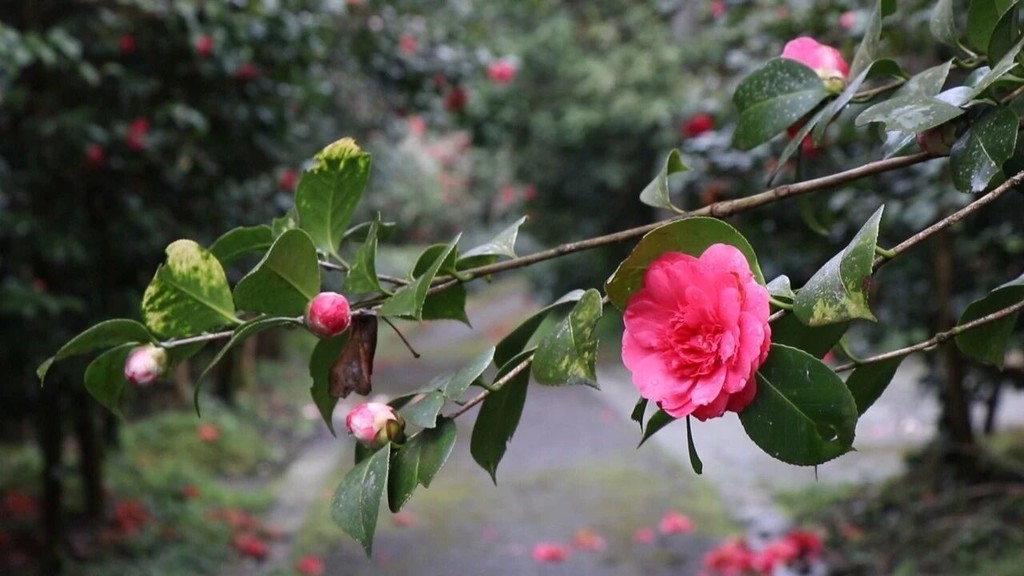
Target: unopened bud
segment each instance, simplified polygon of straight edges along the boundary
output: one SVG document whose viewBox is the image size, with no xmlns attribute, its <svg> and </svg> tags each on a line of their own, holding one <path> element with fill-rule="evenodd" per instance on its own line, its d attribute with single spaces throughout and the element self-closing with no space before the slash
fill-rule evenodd
<svg viewBox="0 0 1024 576">
<path fill-rule="evenodd" d="M 400 443 L 404 440 L 404 431 L 405 423 L 401 416 L 391 406 L 381 403 L 370 402 L 359 405 L 352 409 L 346 417 L 346 426 L 350 434 L 370 449 L 377 449 L 391 442 Z"/>
<path fill-rule="evenodd" d="M 951 122 L 941 125 L 916 134 L 916 142 L 922 150 L 936 156 L 945 156 L 950 154 L 953 145 L 957 139 L 956 127 Z"/>
<path fill-rule="evenodd" d="M 351 312 L 349 303 L 346 297 L 334 292 L 322 292 L 312 299 L 306 309 L 305 320 L 308 329 L 320 338 L 330 338 L 344 332 L 349 326 L 351 322 Z"/>
<path fill-rule="evenodd" d="M 126 361 L 124 368 L 124 376 L 131 383 L 137 385 L 148 385 L 163 375 L 167 368 L 168 358 L 167 352 L 163 348 L 150 344 L 133 348 Z"/>
</svg>

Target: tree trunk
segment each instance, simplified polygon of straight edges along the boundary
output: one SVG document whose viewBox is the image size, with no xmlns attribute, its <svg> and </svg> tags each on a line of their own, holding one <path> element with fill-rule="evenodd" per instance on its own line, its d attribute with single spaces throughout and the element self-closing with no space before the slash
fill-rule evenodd
<svg viewBox="0 0 1024 576">
<path fill-rule="evenodd" d="M 41 484 L 43 489 L 43 503 L 42 518 L 43 540 L 40 555 L 40 573 L 48 575 L 60 574 L 62 567 L 62 546 L 64 529 L 62 510 L 62 489 L 61 424 L 62 418 L 59 391 L 69 389 L 71 383 L 54 375 L 40 393 L 37 417 L 38 439 L 43 459 Z"/>
<path fill-rule="evenodd" d="M 87 394 L 83 386 L 76 386 L 74 413 L 75 432 L 79 453 L 79 472 L 82 484 L 84 510 L 86 520 L 91 523 L 97 523 L 102 520 L 105 502 L 103 486 L 103 444 L 100 438 L 96 421 L 96 404 Z"/>
</svg>

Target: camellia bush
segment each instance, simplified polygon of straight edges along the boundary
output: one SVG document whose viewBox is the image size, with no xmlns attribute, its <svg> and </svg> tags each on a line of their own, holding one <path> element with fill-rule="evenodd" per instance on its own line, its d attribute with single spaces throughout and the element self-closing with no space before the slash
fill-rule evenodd
<svg viewBox="0 0 1024 576">
<path fill-rule="evenodd" d="M 999 201 L 1020 193 L 1022 156 L 1017 149 L 1024 41 L 1016 2 L 971 2 L 964 19 L 949 0 L 936 3 L 929 30 L 953 54 L 947 62 L 922 70 L 905 70 L 881 52 L 884 19 L 895 11 L 895 2 L 881 0 L 868 17 L 860 45 L 848 64 L 842 53 L 807 36 L 794 39 L 740 82 L 731 99 L 739 117 L 731 145 L 748 150 L 782 136 L 786 143 L 776 164 L 778 168 L 820 146 L 830 124 L 855 111 L 856 126 L 880 125 L 886 137 L 874 160 L 820 177 L 784 183 L 744 197 L 712 201 L 694 210 L 674 204 L 669 178 L 688 169 L 680 151 L 670 151 L 659 173 L 639 194 L 639 201 L 673 215 L 665 220 L 520 256 L 515 241 L 526 219 L 520 219 L 486 243 L 467 247 L 458 237 L 425 247 L 407 273 L 399 277 L 377 273 L 376 254 L 388 223 L 385 214 L 363 222 L 352 221 L 367 185 L 371 159 L 350 137 L 325 146 L 298 181 L 294 210 L 268 224 L 229 230 L 207 247 L 186 238 L 172 243 L 142 298 L 140 319 L 111 319 L 93 326 L 65 344 L 37 372 L 42 381 L 52 363 L 76 355 L 100 352 L 84 372 L 84 386 L 99 402 L 116 413 L 126 385 L 146 386 L 206 346 L 219 346 L 210 368 L 240 342 L 266 330 L 304 328 L 320 338 L 309 359 L 311 394 L 328 427 L 338 398 L 370 394 L 379 322 L 466 320 L 467 283 L 581 251 L 635 240 L 632 251 L 610 274 L 602 289 L 573 290 L 542 309 L 467 364 L 389 402 L 358 405 L 345 420 L 357 442 L 355 466 L 339 483 L 332 502 L 334 520 L 370 553 L 380 504 L 398 512 L 420 485 L 429 486 L 453 450 L 460 416 L 478 410 L 468 450 L 493 478 L 517 426 L 530 384 L 597 387 L 595 326 L 604 313 L 622 313 L 622 359 L 640 396 L 631 417 L 641 424 L 643 440 L 679 418 L 689 427 L 735 411 L 748 435 L 769 457 L 797 466 L 816 466 L 854 450 L 856 421 L 883 392 L 903 359 L 913 352 L 954 345 L 968 358 L 999 368 L 1024 299 L 1024 275 L 989 287 L 989 294 L 967 305 L 956 324 L 916 343 L 832 366 L 821 360 L 856 322 L 885 322 L 872 312 L 873 281 L 879 268 L 898 265 L 912 249 L 981 210 L 999 210 Z M 766 278 L 757 257 L 768 245 L 754 246 L 725 218 L 932 162 L 948 164 L 953 184 L 965 197 L 963 206 L 930 222 L 893 246 L 880 246 L 879 235 L 887 226 L 882 202 L 840 250 L 799 287 L 785 275 Z M 262 258 L 232 287 L 223 269 L 254 253 Z M 690 461 L 698 474 L 703 465 L 688 433 Z"/>
</svg>

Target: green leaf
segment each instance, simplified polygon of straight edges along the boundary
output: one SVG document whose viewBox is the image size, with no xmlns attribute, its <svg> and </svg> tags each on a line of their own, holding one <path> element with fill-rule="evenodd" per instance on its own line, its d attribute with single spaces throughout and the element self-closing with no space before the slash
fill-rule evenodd
<svg viewBox="0 0 1024 576">
<path fill-rule="evenodd" d="M 236 317 L 230 288 L 220 261 L 192 240 L 177 240 L 166 248 L 167 260 L 158 268 L 156 274 L 143 295 L 142 312 L 145 324 L 153 333 L 163 337 L 181 337 L 193 335 L 229 324 L 241 322 Z"/>
<path fill-rule="evenodd" d="M 983 93 L 993 84 L 1007 76 L 1017 65 L 1016 59 L 1018 55 L 1024 47 L 1024 38 L 1022 38 L 1014 44 L 999 61 L 974 84 L 964 100 L 965 102 L 975 98 Z"/>
<path fill-rule="evenodd" d="M 602 300 L 600 295 L 595 289 L 589 289 L 583 296 L 566 318 L 559 322 L 554 329 L 541 340 L 535 353 L 532 368 L 532 374 L 538 383 L 546 385 L 585 385 L 598 388 L 595 367 L 598 341 L 594 336 L 595 327 L 602 314 Z"/>
<path fill-rule="evenodd" d="M 643 445 L 646 441 L 656 433 L 668 425 L 676 421 L 677 419 L 665 412 L 659 409 L 649 418 L 637 448 Z"/>
<path fill-rule="evenodd" d="M 124 367 L 128 356 L 135 345 L 131 344 L 124 344 L 104 352 L 92 361 L 86 369 L 84 376 L 85 388 L 95 400 L 119 417 L 123 417 L 120 408 L 120 400 L 127 382 L 124 376 Z"/>
<path fill-rule="evenodd" d="M 527 217 L 524 216 L 500 232 L 489 242 L 466 251 L 457 261 L 456 268 L 462 270 L 495 262 L 501 257 L 516 258 L 515 245 L 520 227 L 527 221 Z"/>
<path fill-rule="evenodd" d="M 786 314 L 771 323 L 771 342 L 781 344 L 803 350 L 814 357 L 821 358 L 841 339 L 849 327 L 850 322 L 840 322 L 818 326 L 809 326 L 800 321 L 794 314 Z"/>
<path fill-rule="evenodd" d="M 271 223 L 272 237 L 277 238 L 285 232 L 289 230 L 299 228 L 297 209 L 293 206 L 284 216 L 273 219 Z"/>
<path fill-rule="evenodd" d="M 1015 5 L 1003 14 L 996 25 L 990 38 L 987 50 L 987 57 L 989 62 L 998 62 L 1010 52 L 1011 48 L 1021 37 L 1021 32 L 1018 24 L 1020 15 L 1020 7 Z"/>
<path fill-rule="evenodd" d="M 453 419 L 441 418 L 436 428 L 422 430 L 406 442 L 394 455 L 388 487 L 388 499 L 389 509 L 393 512 L 398 512 L 411 496 L 417 485 L 422 485 L 426 488 L 448 460 L 456 441 L 456 427 Z"/>
<path fill-rule="evenodd" d="M 496 484 L 496 470 L 519 423 L 527 394 L 529 382 L 529 370 L 522 370 L 496 391 L 488 394 L 481 406 L 472 432 L 470 450 L 472 457 L 491 477 Z M 503 377 L 531 353 L 527 352 L 519 355 L 509 361 L 497 374 L 496 381 Z"/>
<path fill-rule="evenodd" d="M 988 48 L 991 35 L 1002 15 L 1014 4 L 1016 0 L 971 0 L 967 13 L 967 25 L 966 36 L 968 45 L 977 51 L 984 53 Z"/>
<path fill-rule="evenodd" d="M 446 401 L 445 396 L 439 391 L 435 390 L 424 394 L 412 403 L 405 406 L 401 409 L 401 414 L 406 421 L 417 426 L 424 428 L 432 428 L 436 426 L 438 416 Z"/>
<path fill-rule="evenodd" d="M 1012 314 L 998 320 L 957 335 L 955 339 L 957 347 L 966 355 L 976 360 L 1002 369 L 1005 355 L 1005 350 L 1019 314 Z M 957 325 L 961 325 L 999 311 L 1024 300 L 1024 274 L 1016 279 L 994 290 L 987 295 L 971 303 L 961 315 Z"/>
<path fill-rule="evenodd" d="M 234 292 L 234 302 L 239 309 L 280 316 L 302 316 L 309 302 L 320 292 L 321 282 L 319 266 L 315 248 L 309 236 L 304 231 L 296 229 L 287 231 L 280 236 L 257 266 L 237 283 Z"/>
<path fill-rule="evenodd" d="M 976 193 L 986 190 L 1002 172 L 1002 166 L 1013 154 L 1016 143 L 1019 120 L 1016 113 L 1008 107 L 997 107 L 984 113 L 957 141 L 953 146 L 950 155 L 950 163 L 954 184 L 961 192 Z"/>
<path fill-rule="evenodd" d="M 940 93 L 944 86 L 954 60 L 948 60 L 945 62 L 927 69 L 911 77 L 894 93 L 893 97 L 920 96 L 934 96 Z"/>
<path fill-rule="evenodd" d="M 678 149 L 674 149 L 669 154 L 662 168 L 651 183 L 647 185 L 641 193 L 639 198 L 642 203 L 652 206 L 678 212 L 682 211 L 673 204 L 670 199 L 669 178 L 672 174 L 688 171 L 688 167 L 682 162 L 680 153 Z"/>
<path fill-rule="evenodd" d="M 332 434 L 336 435 L 333 424 L 333 414 L 338 398 L 329 394 L 329 375 L 331 367 L 337 359 L 348 338 L 349 334 L 347 331 L 331 339 L 319 339 L 310 357 L 309 364 L 309 373 L 313 382 L 310 389 L 311 397 L 318 408 L 323 419 Z"/>
<path fill-rule="evenodd" d="M 878 362 L 857 367 L 846 380 L 846 385 L 850 391 L 855 401 L 859 415 L 863 415 L 885 390 L 890 383 L 902 361 L 906 355 Z"/>
<path fill-rule="evenodd" d="M 703 465 L 698 453 L 692 436 L 691 423 L 691 419 L 688 415 L 686 419 L 687 441 L 688 453 L 692 469 L 697 475 L 701 475 L 703 470 Z"/>
<path fill-rule="evenodd" d="M 651 263 L 664 253 L 675 251 L 699 257 L 709 246 L 718 243 L 730 244 L 740 250 L 746 257 L 753 273 L 758 282 L 763 283 L 764 279 L 753 249 L 747 241 L 735 228 L 717 218 L 692 217 L 663 225 L 644 236 L 630 254 L 618 267 L 606 284 L 605 289 L 612 304 L 622 311 L 632 293 L 641 288 L 644 274 Z"/>
<path fill-rule="evenodd" d="M 895 0 L 878 0 L 869 18 L 862 41 L 855 54 L 850 67 L 849 75 L 855 77 L 868 67 L 872 62 L 876 61 L 881 37 L 882 23 L 885 17 L 895 12 L 897 7 Z"/>
<path fill-rule="evenodd" d="M 643 428 L 643 422 L 648 404 L 648 400 L 646 398 L 640 397 L 634 407 L 630 415 L 631 420 L 638 423 L 642 432 Z"/>
<path fill-rule="evenodd" d="M 500 367 L 504 366 L 523 351 L 531 339 L 551 312 L 568 304 L 578 302 L 584 295 L 584 290 L 574 290 L 566 294 L 550 305 L 542 309 L 526 320 L 498 343 L 494 357 L 495 364 Z"/>
<path fill-rule="evenodd" d="M 200 384 L 212 368 L 221 361 L 226 354 L 235 346 L 248 338 L 268 329 L 289 325 L 298 326 L 303 325 L 293 318 L 273 317 L 262 317 L 248 321 L 237 327 L 229 340 L 218 352 L 202 372 L 195 382 L 194 402 L 198 414 L 199 409 L 198 405 L 200 388 Z"/>
<path fill-rule="evenodd" d="M 368 557 L 371 553 L 374 534 L 378 518 L 380 506 L 388 481 L 390 457 L 390 447 L 384 447 L 354 466 L 342 480 L 335 491 L 331 504 L 332 518 L 338 526 L 363 546 Z"/>
<path fill-rule="evenodd" d="M 454 372 L 440 376 L 431 382 L 431 386 L 439 390 L 444 396 L 453 401 L 458 402 L 469 386 L 479 378 L 490 365 L 494 357 L 495 347 L 490 347 L 469 361 L 466 365 Z"/>
<path fill-rule="evenodd" d="M 376 269 L 376 259 L 380 221 L 379 212 L 369 226 L 364 243 L 360 246 L 353 259 L 345 280 L 344 287 L 348 292 L 355 294 L 375 292 L 384 292 L 378 280 Z"/>
<path fill-rule="evenodd" d="M 43 383 L 47 372 L 53 363 L 69 357 L 88 353 L 101 349 L 128 343 L 155 342 L 144 325 L 136 321 L 128 319 L 112 319 L 97 324 L 85 330 L 64 344 L 57 352 L 38 367 L 36 373 L 41 383 Z"/>
<path fill-rule="evenodd" d="M 810 326 L 821 326 L 856 319 L 876 320 L 868 307 L 867 297 L 871 276 L 879 225 L 884 206 L 880 206 L 855 236 L 847 247 L 831 259 L 813 275 L 804 287 L 799 290 L 794 301 L 794 312 L 800 321 Z"/>
<path fill-rule="evenodd" d="M 791 286 L 791 282 L 788 276 L 784 275 L 780 275 L 771 281 L 767 283 L 766 287 L 773 298 L 792 301 L 795 297 L 795 293 Z"/>
<path fill-rule="evenodd" d="M 739 149 L 749 149 L 767 141 L 801 119 L 829 95 L 822 81 L 814 71 L 802 64 L 788 59 L 774 58 L 741 81 L 733 96 L 733 102 L 740 114 L 737 127 L 733 136 L 733 144 Z"/>
<path fill-rule="evenodd" d="M 209 251 L 225 266 L 239 258 L 251 252 L 262 252 L 269 249 L 273 242 L 274 235 L 271 227 L 267 225 L 260 225 L 248 227 L 237 227 L 223 234 L 210 246 Z"/>
<path fill-rule="evenodd" d="M 823 109 L 820 120 L 814 123 L 813 140 L 814 144 L 820 144 L 827 128 L 834 118 L 839 115 L 856 94 L 866 80 L 882 76 L 890 76 L 904 79 L 905 75 L 897 63 L 891 59 L 881 59 L 873 62 L 852 80 L 847 85 L 842 92 Z M 793 139 L 797 144 L 801 140 Z"/>
<path fill-rule="evenodd" d="M 929 24 L 931 35 L 942 43 L 957 48 L 959 39 L 954 15 L 953 0 L 938 0 L 933 10 Z"/>
<path fill-rule="evenodd" d="M 780 171 L 785 167 L 786 163 L 797 151 L 801 149 L 802 143 L 815 127 L 822 124 L 822 119 L 825 115 L 827 111 L 827 107 L 820 107 L 811 115 L 810 119 L 802 124 L 794 135 L 788 138 L 786 145 L 776 161 L 776 165 L 770 174 L 768 181 L 772 182 Z"/>
<path fill-rule="evenodd" d="M 964 110 L 933 96 L 912 95 L 908 96 L 894 96 L 867 109 L 856 118 L 855 125 L 860 126 L 873 122 L 883 123 L 885 131 L 895 131 L 915 134 L 941 125 L 964 114 Z"/>
<path fill-rule="evenodd" d="M 809 466 L 821 464 L 842 455 L 851 449 L 857 421 L 857 405 L 844 383 L 832 370 L 815 358 L 802 351 L 773 343 L 769 356 L 757 373 L 757 393 L 753 401 L 739 415 L 742 424 L 749 437 L 769 455 L 786 463 Z"/>
<path fill-rule="evenodd" d="M 424 301 L 421 320 L 455 320 L 471 326 L 466 310 L 467 291 L 464 284 L 458 283 L 429 295 Z"/>
<path fill-rule="evenodd" d="M 351 138 L 344 138 L 327 146 L 314 157 L 314 165 L 301 176 L 295 196 L 295 206 L 298 214 L 300 227 L 308 232 L 317 248 L 327 254 L 337 256 L 338 247 L 357 205 L 362 197 L 370 170 L 371 161 L 370 155 L 362 151 Z"/>
<path fill-rule="evenodd" d="M 410 284 L 401 288 L 392 296 L 383 302 L 378 312 L 380 316 L 399 317 L 418 320 L 422 319 L 422 312 L 427 293 L 433 280 L 442 266 L 453 252 L 458 241 L 458 237 L 442 249 L 428 269 L 424 272 Z"/>
</svg>

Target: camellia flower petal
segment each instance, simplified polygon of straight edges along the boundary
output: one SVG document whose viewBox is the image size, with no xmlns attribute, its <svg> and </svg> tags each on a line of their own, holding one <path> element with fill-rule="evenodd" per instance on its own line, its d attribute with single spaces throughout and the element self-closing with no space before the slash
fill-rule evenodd
<svg viewBox="0 0 1024 576">
<path fill-rule="evenodd" d="M 683 534 L 693 532 L 694 528 L 694 523 L 690 518 L 676 511 L 668 511 L 662 518 L 659 523 L 659 531 L 663 534 Z"/>
<path fill-rule="evenodd" d="M 531 556 L 533 560 L 539 563 L 557 563 L 565 561 L 569 555 L 568 549 L 563 544 L 548 542 L 542 542 L 535 545 L 532 550 Z"/>
<path fill-rule="evenodd" d="M 126 360 L 124 367 L 124 377 L 133 384 L 141 386 L 149 384 L 161 377 L 167 369 L 168 359 L 167 353 L 163 348 L 150 344 L 133 348 Z"/>
<path fill-rule="evenodd" d="M 825 83 L 829 90 L 835 92 L 840 92 L 844 86 L 849 72 L 848 66 L 841 54 L 836 48 L 822 44 L 809 37 L 799 37 L 787 43 L 784 48 L 781 57 L 799 62 L 814 70 Z"/>
<path fill-rule="evenodd" d="M 376 449 L 390 442 L 400 442 L 404 434 L 404 420 L 391 406 L 381 403 L 369 402 L 357 406 L 350 411 L 346 418 L 346 426 L 349 432 L 358 440 L 371 449 Z"/>
<path fill-rule="evenodd" d="M 622 359 L 642 397 L 655 402 L 662 410 L 677 418 L 693 415 L 701 420 L 720 416 L 726 411 L 740 411 L 752 401 L 756 392 L 755 371 L 766 359 L 770 345 L 769 300 L 768 290 L 757 282 L 743 253 L 731 245 L 714 243 L 699 257 L 673 252 L 663 254 L 648 266 L 642 288 L 633 294 L 627 303 L 623 316 L 625 326 L 622 343 Z"/>
</svg>

